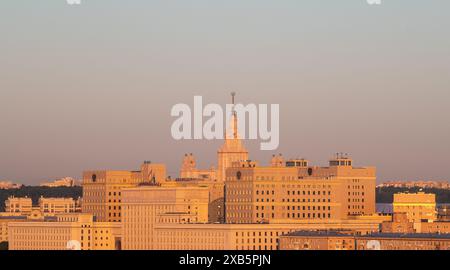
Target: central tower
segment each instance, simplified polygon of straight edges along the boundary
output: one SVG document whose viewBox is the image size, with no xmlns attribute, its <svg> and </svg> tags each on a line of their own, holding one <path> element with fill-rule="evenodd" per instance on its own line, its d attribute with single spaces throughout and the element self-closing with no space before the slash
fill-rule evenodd
<svg viewBox="0 0 450 270">
<path fill-rule="evenodd" d="M 238 121 L 237 114 L 234 108 L 235 102 L 235 92 L 231 93 L 232 99 L 232 103 L 233 107 L 232 112 L 229 132 L 225 132 L 225 140 L 223 145 L 219 148 L 218 153 L 218 160 L 217 179 L 220 181 L 225 181 L 226 169 L 231 167 L 232 163 L 238 161 L 243 161 L 248 160 L 248 151 L 244 146 L 241 139 L 239 138 L 238 129 Z"/>
</svg>

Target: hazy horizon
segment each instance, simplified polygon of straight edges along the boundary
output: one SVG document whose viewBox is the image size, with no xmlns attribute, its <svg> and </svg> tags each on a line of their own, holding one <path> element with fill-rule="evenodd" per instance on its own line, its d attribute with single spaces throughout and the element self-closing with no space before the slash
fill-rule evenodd
<svg viewBox="0 0 450 270">
<path fill-rule="evenodd" d="M 357 166 L 377 166 L 378 182 L 388 180 L 450 180 L 450 142 L 450 30 L 450 1 L 384 0 L 380 6 L 370 6 L 363 0 L 336 1 L 332 0 L 284 1 L 252 0 L 206 1 L 83 0 L 81 5 L 68 6 L 65 0 L 7 0 L 0 3 L 0 125 L 0 179 L 31 184 L 68 176 L 80 179 L 83 170 L 96 169 L 137 170 L 144 159 L 167 164 L 169 176 L 177 177 L 184 153 L 195 153 L 200 168 L 216 165 L 216 151 L 223 141 L 175 141 L 170 135 L 170 128 L 174 120 L 170 115 L 171 106 L 178 103 L 192 104 L 194 95 L 202 95 L 205 102 L 229 103 L 229 93 L 234 90 L 240 103 L 280 103 L 280 148 L 276 151 L 259 151 L 259 141 L 245 141 L 251 158 L 266 165 L 274 153 L 282 153 L 287 158 L 305 157 L 314 165 L 325 165 L 335 152 L 350 153 Z"/>
</svg>

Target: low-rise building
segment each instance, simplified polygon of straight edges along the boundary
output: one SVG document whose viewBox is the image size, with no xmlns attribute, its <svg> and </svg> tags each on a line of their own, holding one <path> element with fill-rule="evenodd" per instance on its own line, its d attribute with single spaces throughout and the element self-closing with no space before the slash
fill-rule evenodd
<svg viewBox="0 0 450 270">
<path fill-rule="evenodd" d="M 355 236 L 340 232 L 312 232 L 305 231 L 301 232 L 295 232 L 280 237 L 280 249 L 283 250 L 450 250 L 450 234 L 408 234 L 382 233 L 370 234 L 362 236 Z"/>
<path fill-rule="evenodd" d="M 32 199 L 27 197 L 18 197 L 10 196 L 5 202 L 5 211 L 9 213 L 13 213 L 23 215 L 27 215 L 31 213 L 32 209 Z"/>
<path fill-rule="evenodd" d="M 121 249 L 121 227 L 120 223 L 101 222 L 96 222 L 92 214 L 71 213 L 69 214 L 60 214 L 56 216 L 56 220 L 50 221 L 9 222 L 8 226 L 9 236 L 9 250 L 65 250 L 69 249 L 92 250 L 116 250 Z"/>
</svg>

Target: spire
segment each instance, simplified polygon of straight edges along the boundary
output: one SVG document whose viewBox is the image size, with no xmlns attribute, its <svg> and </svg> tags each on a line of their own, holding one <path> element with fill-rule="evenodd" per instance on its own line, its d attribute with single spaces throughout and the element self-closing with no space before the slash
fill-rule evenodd
<svg viewBox="0 0 450 270">
<path fill-rule="evenodd" d="M 233 112 L 233 127 L 232 133 L 233 131 L 233 137 L 234 139 L 238 139 L 238 124 L 237 113 L 234 108 L 235 104 L 235 100 L 236 92 L 232 92 L 231 94 L 232 98 Z"/>
</svg>

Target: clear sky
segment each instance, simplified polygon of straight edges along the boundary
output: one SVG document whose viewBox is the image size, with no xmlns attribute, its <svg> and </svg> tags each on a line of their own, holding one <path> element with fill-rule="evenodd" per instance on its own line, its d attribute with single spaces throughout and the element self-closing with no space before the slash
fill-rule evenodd
<svg viewBox="0 0 450 270">
<path fill-rule="evenodd" d="M 203 168 L 216 163 L 216 151 L 221 141 L 174 141 L 170 135 L 172 105 L 180 102 L 192 104 L 194 95 L 203 95 L 205 102 L 225 103 L 229 101 L 229 92 L 236 91 L 238 101 L 244 103 L 279 103 L 281 115 L 280 146 L 278 150 L 286 157 L 305 157 L 314 164 L 325 165 L 334 152 L 350 152 L 357 165 L 377 166 L 379 180 L 402 179 L 450 179 L 450 15 L 450 0 L 382 0 L 382 5 L 370 6 L 363 0 L 271 0 L 82 0 L 82 5 L 68 6 L 65 0 L 1 0 L 0 5 L 0 178 L 31 184 L 66 176 L 80 177 L 84 169 L 137 169 L 143 160 L 167 163 L 171 176 L 177 176 L 183 153 L 194 152 Z M 273 152 L 259 152 L 259 141 L 246 142 L 252 158 L 267 164 Z"/>
</svg>

